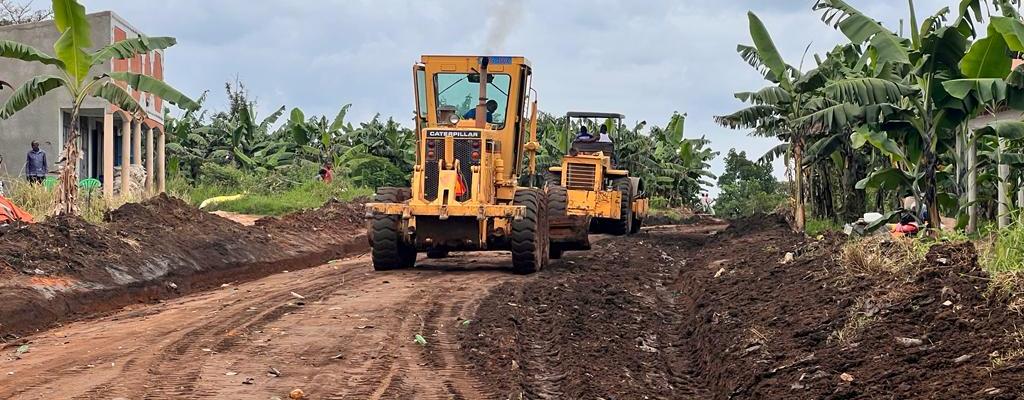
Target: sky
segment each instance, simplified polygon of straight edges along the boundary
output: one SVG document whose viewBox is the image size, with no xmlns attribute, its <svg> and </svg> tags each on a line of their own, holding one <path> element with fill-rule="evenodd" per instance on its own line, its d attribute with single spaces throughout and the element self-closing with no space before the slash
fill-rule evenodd
<svg viewBox="0 0 1024 400">
<path fill-rule="evenodd" d="M 821 14 L 811 11 L 814 0 L 521 0 L 289 0 L 82 0 L 89 11 L 113 10 L 149 36 L 175 36 L 179 44 L 167 51 L 165 80 L 194 98 L 209 89 L 208 108 L 225 110 L 224 83 L 238 79 L 244 83 L 264 116 L 283 105 L 333 117 L 342 105 L 352 103 L 348 121 L 368 120 L 378 113 L 410 126 L 414 105 L 411 68 L 421 54 L 487 54 L 528 56 L 534 67 L 534 84 L 543 111 L 558 115 L 570 110 L 622 112 L 631 125 L 639 120 L 664 127 L 673 112 L 688 113 L 686 136 L 710 138 L 712 148 L 723 154 L 713 162 L 712 171 L 722 173 L 724 154 L 732 147 L 756 159 L 778 143 L 773 140 L 748 137 L 746 133 L 716 126 L 712 116 L 728 114 L 743 107 L 732 93 L 759 89 L 769 84 L 734 52 L 737 44 L 751 44 L 746 11 L 753 11 L 764 21 L 787 63 L 798 66 L 808 45 L 811 53 L 824 53 L 845 40 L 841 33 L 820 21 Z M 905 0 L 847 0 L 850 4 L 896 30 L 909 14 Z M 957 0 L 915 0 L 920 19 L 947 5 L 955 10 Z M 803 69 L 813 68 L 813 58 L 808 56 Z M 775 175 L 784 177 L 784 170 L 779 162 Z"/>
</svg>

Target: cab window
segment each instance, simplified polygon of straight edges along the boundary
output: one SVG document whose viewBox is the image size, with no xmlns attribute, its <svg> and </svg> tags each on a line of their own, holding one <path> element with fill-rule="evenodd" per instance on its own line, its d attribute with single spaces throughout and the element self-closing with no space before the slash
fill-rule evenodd
<svg viewBox="0 0 1024 400">
<path fill-rule="evenodd" d="M 461 118 L 473 117 L 478 102 L 479 86 L 479 75 L 467 73 L 437 73 L 435 77 L 436 99 L 438 107 L 445 106 L 454 107 Z M 488 75 L 487 96 L 489 100 L 493 100 L 497 103 L 497 107 L 489 117 L 490 123 L 501 126 L 506 123 L 511 77 L 505 73 Z"/>
</svg>

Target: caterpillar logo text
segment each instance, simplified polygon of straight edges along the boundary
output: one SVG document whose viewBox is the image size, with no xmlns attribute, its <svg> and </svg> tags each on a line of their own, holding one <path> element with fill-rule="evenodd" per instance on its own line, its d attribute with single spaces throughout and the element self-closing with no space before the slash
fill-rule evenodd
<svg viewBox="0 0 1024 400">
<path fill-rule="evenodd" d="M 451 137 L 463 139 L 476 139 L 481 137 L 481 131 L 427 131 L 427 138 L 440 138 Z"/>
</svg>

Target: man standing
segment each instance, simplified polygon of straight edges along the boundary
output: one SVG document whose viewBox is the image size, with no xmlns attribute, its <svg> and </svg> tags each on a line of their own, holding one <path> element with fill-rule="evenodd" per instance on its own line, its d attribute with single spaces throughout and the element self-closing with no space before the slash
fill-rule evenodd
<svg viewBox="0 0 1024 400">
<path fill-rule="evenodd" d="M 40 150 L 38 141 L 31 142 L 32 150 L 28 152 L 26 162 L 25 169 L 27 178 L 30 183 L 42 183 L 47 174 L 48 165 L 45 151 Z"/>
</svg>

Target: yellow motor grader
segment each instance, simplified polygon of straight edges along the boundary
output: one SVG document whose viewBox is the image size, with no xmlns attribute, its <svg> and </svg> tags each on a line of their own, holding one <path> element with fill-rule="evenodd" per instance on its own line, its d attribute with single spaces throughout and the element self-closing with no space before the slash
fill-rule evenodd
<svg viewBox="0 0 1024 400">
<path fill-rule="evenodd" d="M 643 181 L 638 177 L 631 177 L 628 170 L 616 169 L 614 159 L 615 150 L 612 140 L 623 127 L 623 114 L 592 112 L 567 112 L 565 133 L 568 137 L 566 154 L 560 165 L 549 168 L 546 179 L 546 190 L 550 199 L 548 213 L 548 218 L 551 229 L 550 258 L 560 258 L 563 251 L 590 249 L 588 233 L 609 233 L 615 235 L 638 233 L 648 212 L 648 199 L 645 193 Z M 574 133 L 574 127 L 578 127 L 579 134 Z"/>
<path fill-rule="evenodd" d="M 519 172 L 525 170 L 534 175 L 536 151 L 539 147 L 536 137 L 536 92 L 531 89 L 532 71 L 529 61 L 523 57 L 425 55 L 413 68 L 417 138 L 416 161 L 411 179 L 411 188 L 379 188 L 374 202 L 366 205 L 373 264 L 376 271 L 414 267 L 419 251 L 433 258 L 444 257 L 451 251 L 511 250 L 513 269 L 519 273 L 533 273 L 545 267 L 549 260 L 548 196 L 544 190 L 519 185 Z"/>
</svg>

